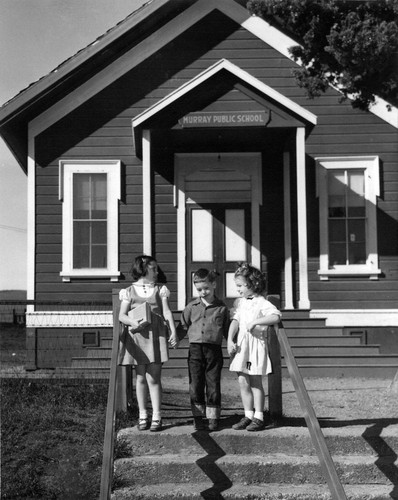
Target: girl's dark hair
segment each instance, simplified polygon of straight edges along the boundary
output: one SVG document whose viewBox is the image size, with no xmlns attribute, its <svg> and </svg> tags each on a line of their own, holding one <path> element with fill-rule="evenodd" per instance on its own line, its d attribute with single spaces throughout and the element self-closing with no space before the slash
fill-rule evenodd
<svg viewBox="0 0 398 500">
<path fill-rule="evenodd" d="M 208 281 L 213 284 L 216 280 L 217 276 L 219 276 L 219 274 L 216 270 L 211 271 L 207 269 L 203 268 L 200 268 L 194 273 L 193 278 L 193 283 L 197 283 L 201 282 Z"/>
<path fill-rule="evenodd" d="M 147 274 L 149 265 L 153 262 L 157 263 L 156 262 L 156 259 L 151 256 L 145 255 L 141 255 L 136 257 L 134 262 L 131 268 L 130 273 L 132 276 L 134 281 L 136 281 Z"/>
<path fill-rule="evenodd" d="M 241 276 L 245 279 L 248 284 L 248 288 L 252 289 L 255 293 L 259 294 L 263 293 L 266 289 L 266 279 L 264 274 L 258 269 L 247 263 L 240 263 L 238 268 L 235 273 L 235 278 Z"/>
</svg>

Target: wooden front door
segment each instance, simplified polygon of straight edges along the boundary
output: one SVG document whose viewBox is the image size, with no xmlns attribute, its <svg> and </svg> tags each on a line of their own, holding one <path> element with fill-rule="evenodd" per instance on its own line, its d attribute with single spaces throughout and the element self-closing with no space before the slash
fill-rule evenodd
<svg viewBox="0 0 398 500">
<path fill-rule="evenodd" d="M 250 260 L 251 237 L 250 216 L 251 205 L 247 203 L 233 203 L 229 204 L 213 203 L 214 204 L 187 205 L 187 272 L 186 295 L 189 301 L 197 294 L 192 282 L 193 273 L 200 268 L 204 268 L 217 271 L 220 275 L 217 281 L 217 296 L 225 301 L 230 308 L 237 295 L 233 278 L 238 262 Z"/>
</svg>

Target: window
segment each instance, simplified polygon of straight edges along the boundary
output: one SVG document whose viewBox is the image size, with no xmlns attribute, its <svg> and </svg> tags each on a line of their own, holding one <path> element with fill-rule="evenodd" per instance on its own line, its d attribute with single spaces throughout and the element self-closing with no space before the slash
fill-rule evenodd
<svg viewBox="0 0 398 500">
<path fill-rule="evenodd" d="M 120 162 L 113 160 L 104 161 L 60 160 L 60 198 L 63 202 L 63 266 L 61 274 L 64 281 L 70 281 L 71 277 L 109 277 L 112 281 L 116 281 L 119 275 L 118 266 L 118 202 L 120 198 Z"/>
<path fill-rule="evenodd" d="M 328 157 L 330 158 L 316 158 L 317 164 L 318 188 L 320 212 L 320 245 L 321 251 L 319 276 L 323 279 L 327 279 L 331 276 L 358 275 L 366 275 L 375 280 L 380 271 L 377 267 L 378 260 L 377 247 L 376 207 L 379 190 L 379 178 L 378 157 Z"/>
</svg>

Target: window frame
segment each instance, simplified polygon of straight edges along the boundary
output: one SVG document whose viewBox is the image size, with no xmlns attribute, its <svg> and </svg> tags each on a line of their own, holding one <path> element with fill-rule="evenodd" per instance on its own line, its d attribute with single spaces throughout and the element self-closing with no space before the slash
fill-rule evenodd
<svg viewBox="0 0 398 500">
<path fill-rule="evenodd" d="M 327 280 L 331 277 L 358 276 L 366 276 L 372 279 L 377 279 L 381 272 L 378 266 L 377 233 L 377 198 L 380 194 L 379 156 L 340 156 L 336 157 L 316 157 L 317 195 L 319 199 L 319 203 L 320 267 L 318 274 L 321 280 Z M 364 191 L 366 214 L 365 232 L 366 238 L 366 264 L 358 264 L 336 265 L 329 268 L 329 247 L 328 224 L 328 170 L 360 170 L 364 172 Z"/>
<path fill-rule="evenodd" d="M 62 203 L 62 270 L 60 274 L 64 282 L 68 282 L 73 278 L 108 278 L 112 281 L 118 281 L 120 274 L 118 267 L 119 229 L 119 202 L 121 195 L 121 160 L 68 160 L 64 159 L 59 161 L 59 198 Z M 107 177 L 107 268 L 73 268 L 73 174 L 92 174 L 105 173 Z"/>
</svg>

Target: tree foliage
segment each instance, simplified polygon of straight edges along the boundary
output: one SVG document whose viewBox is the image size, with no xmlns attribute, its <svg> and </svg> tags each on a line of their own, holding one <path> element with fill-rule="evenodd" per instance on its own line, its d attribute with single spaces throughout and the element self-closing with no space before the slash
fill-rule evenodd
<svg viewBox="0 0 398 500">
<path fill-rule="evenodd" d="M 313 98 L 322 94 L 331 85 L 339 89 L 342 94 L 342 99 L 351 98 L 353 107 L 367 110 L 375 101 L 375 97 L 379 96 L 395 106 L 398 102 L 398 0 L 380 0 L 365 2 L 342 0 L 250 0 L 247 5 L 250 12 L 263 18 L 287 32 L 300 44 L 289 49 L 294 60 L 300 63 L 300 68 L 294 70 L 294 75 L 299 86 L 305 89 L 308 97 Z"/>
</svg>

